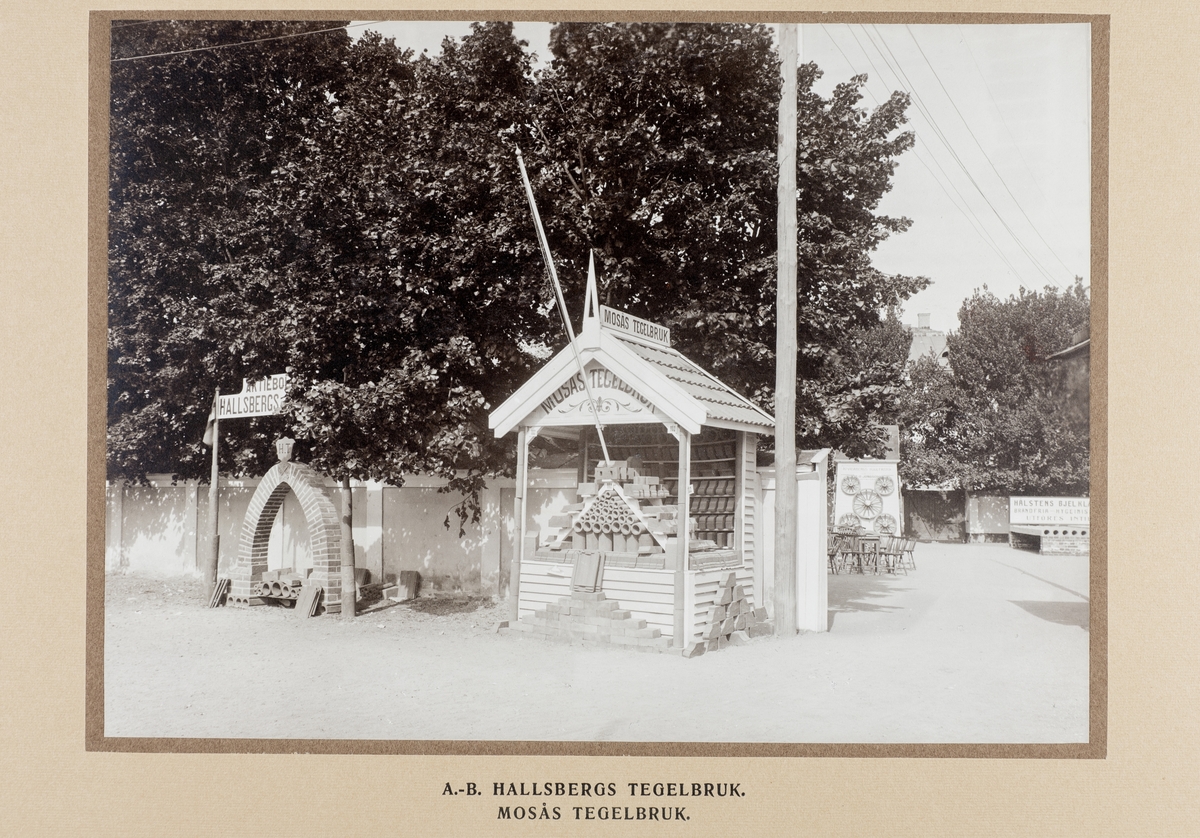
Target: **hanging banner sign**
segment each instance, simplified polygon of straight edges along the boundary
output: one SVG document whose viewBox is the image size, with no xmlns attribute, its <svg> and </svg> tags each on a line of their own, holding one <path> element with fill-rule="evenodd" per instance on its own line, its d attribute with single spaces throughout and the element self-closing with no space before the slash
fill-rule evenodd
<svg viewBox="0 0 1200 838">
<path fill-rule="evenodd" d="M 1009 496 L 1009 524 L 1017 525 L 1070 524 L 1088 526 L 1090 519 L 1090 499 L 1080 497 L 1033 497 Z"/>
<path fill-rule="evenodd" d="M 281 414 L 288 378 L 287 373 L 274 375 L 264 379 L 252 381 L 244 378 L 242 392 L 235 395 L 220 395 L 219 400 L 219 419 L 276 415 Z"/>
<path fill-rule="evenodd" d="M 623 312 L 601 305 L 600 309 L 600 321 L 601 327 L 665 346 L 670 346 L 670 329 L 665 327 Z"/>
</svg>

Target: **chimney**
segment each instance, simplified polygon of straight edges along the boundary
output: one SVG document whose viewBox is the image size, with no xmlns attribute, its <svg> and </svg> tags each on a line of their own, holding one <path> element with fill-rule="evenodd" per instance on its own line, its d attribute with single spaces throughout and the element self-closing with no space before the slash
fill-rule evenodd
<svg viewBox="0 0 1200 838">
<path fill-rule="evenodd" d="M 930 329 L 930 313 L 920 313 L 917 315 L 918 319 L 918 328 L 923 329 Z"/>
</svg>

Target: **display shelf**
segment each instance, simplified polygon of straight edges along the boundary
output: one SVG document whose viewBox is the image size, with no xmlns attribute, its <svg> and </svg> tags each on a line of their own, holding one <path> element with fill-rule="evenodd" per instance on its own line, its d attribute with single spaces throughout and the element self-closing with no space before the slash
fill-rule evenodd
<svg viewBox="0 0 1200 838">
<path fill-rule="evenodd" d="M 713 541 L 722 550 L 735 547 L 740 486 L 738 474 L 738 444 L 736 439 L 698 440 L 693 438 L 690 481 L 692 491 L 689 497 L 688 516 L 692 521 L 693 539 Z M 662 438 L 628 442 L 610 437 L 607 442 L 611 459 L 640 461 L 641 474 L 658 477 L 667 496 L 655 501 L 672 506 L 678 503 L 679 466 L 678 457 L 678 443 L 673 439 Z M 591 476 L 600 461 L 598 443 L 595 439 L 586 439 L 581 447 L 585 474 Z"/>
</svg>

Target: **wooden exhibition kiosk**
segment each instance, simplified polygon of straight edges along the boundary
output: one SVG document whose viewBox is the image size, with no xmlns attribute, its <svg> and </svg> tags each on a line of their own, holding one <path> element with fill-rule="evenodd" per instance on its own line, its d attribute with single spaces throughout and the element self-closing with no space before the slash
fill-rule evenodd
<svg viewBox="0 0 1200 838">
<path fill-rule="evenodd" d="M 516 515 L 519 531 L 509 586 L 520 619 L 569 595 L 583 565 L 599 591 L 680 647 L 700 637 L 719 589 L 734 574 L 741 589 L 752 593 L 761 574 L 755 502 L 757 436 L 774 432 L 774 419 L 671 347 L 669 329 L 598 304 L 594 271 L 589 271 L 581 333 L 490 415 L 489 424 L 498 437 L 518 431 Z M 530 442 L 539 435 L 579 446 L 579 484 L 577 501 L 554 510 L 537 510 L 547 523 L 534 532 L 526 506 Z M 608 461 L 603 457 L 597 419 L 608 449 Z"/>
</svg>

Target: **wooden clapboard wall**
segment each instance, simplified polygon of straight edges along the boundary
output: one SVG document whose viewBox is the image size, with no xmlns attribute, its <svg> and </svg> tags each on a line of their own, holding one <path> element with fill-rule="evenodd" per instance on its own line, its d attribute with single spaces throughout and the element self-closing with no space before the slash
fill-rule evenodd
<svg viewBox="0 0 1200 838">
<path fill-rule="evenodd" d="M 659 628 L 664 636 L 674 636 L 674 570 L 660 570 L 620 568 L 605 566 L 603 573 L 603 591 L 608 599 L 617 601 L 622 609 L 630 611 L 634 620 L 645 619 L 649 628 Z"/>
<path fill-rule="evenodd" d="M 559 599 L 570 596 L 573 565 L 569 563 L 543 562 L 532 561 L 527 559 L 521 563 L 520 582 L 520 598 L 518 618 L 542 609 L 548 604 L 557 603 Z"/>
<path fill-rule="evenodd" d="M 603 590 L 607 598 L 618 602 L 621 609 L 629 610 L 634 620 L 645 619 L 648 627 L 660 628 L 664 636 L 673 636 L 673 620 L 674 582 L 673 571 L 606 567 L 603 572 Z M 571 595 L 571 578 L 573 563 L 540 562 L 527 560 L 521 564 L 521 575 L 519 617 L 530 614 Z"/>
<path fill-rule="evenodd" d="M 731 571 L 736 573 L 737 584 L 744 587 L 746 598 L 753 606 L 758 606 L 754 599 L 753 580 L 753 567 L 744 565 L 739 567 L 690 572 L 691 581 L 688 610 L 691 616 L 691 639 L 698 639 L 706 626 L 708 611 L 715 603 L 717 589 L 721 580 L 725 579 Z"/>
</svg>

